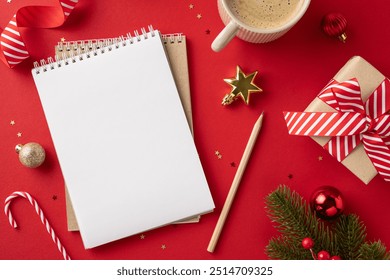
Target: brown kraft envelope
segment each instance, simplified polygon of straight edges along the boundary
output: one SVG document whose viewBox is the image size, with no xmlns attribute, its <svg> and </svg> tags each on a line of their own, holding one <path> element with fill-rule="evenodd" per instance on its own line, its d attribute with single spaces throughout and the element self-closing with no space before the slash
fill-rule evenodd
<svg viewBox="0 0 390 280">
<path fill-rule="evenodd" d="M 361 92 L 363 103 L 367 100 L 371 94 L 380 84 L 384 80 L 385 76 L 360 56 L 354 56 L 344 65 L 334 77 L 335 81 L 342 82 L 352 78 L 357 78 L 361 88 Z M 362 144 L 359 144 L 341 163 L 367 185 L 378 173 L 366 153 Z M 316 97 L 305 110 L 307 112 L 333 112 L 337 111 Z M 317 136 L 311 138 L 323 147 L 332 137 L 315 137 Z"/>
</svg>

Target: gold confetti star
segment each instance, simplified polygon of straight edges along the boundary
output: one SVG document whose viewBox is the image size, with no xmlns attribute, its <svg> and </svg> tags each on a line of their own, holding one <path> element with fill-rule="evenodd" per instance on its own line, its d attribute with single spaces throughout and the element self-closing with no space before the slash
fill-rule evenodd
<svg viewBox="0 0 390 280">
<path fill-rule="evenodd" d="M 220 154 L 218 155 L 217 156 L 218 159 L 222 159 L 222 155 Z"/>
<path fill-rule="evenodd" d="M 227 105 L 231 104 L 239 95 L 247 105 L 249 104 L 250 94 L 254 92 L 262 92 L 261 88 L 254 84 L 254 79 L 258 72 L 256 71 L 246 76 L 238 65 L 236 68 L 236 77 L 234 78 L 224 79 L 225 82 L 229 84 L 233 88 L 229 94 L 226 94 L 222 101 L 222 105 Z"/>
<path fill-rule="evenodd" d="M 22 137 L 22 133 L 20 132 L 18 132 L 17 135 L 17 137 L 20 137 L 18 138 Z"/>
<path fill-rule="evenodd" d="M 166 249 L 166 245 L 164 243 L 161 247 L 162 250 L 165 250 Z"/>
<path fill-rule="evenodd" d="M 319 156 L 318 159 L 320 161 L 324 160 L 323 159 L 323 156 Z"/>
<path fill-rule="evenodd" d="M 61 40 L 61 42 L 65 42 L 67 40 L 63 37 L 59 40 Z"/>
<path fill-rule="evenodd" d="M 13 120 L 11 120 L 10 123 L 11 126 L 14 126 L 15 125 L 15 121 Z"/>
<path fill-rule="evenodd" d="M 194 8 L 194 4 L 190 4 L 189 7 L 189 9 L 193 9 Z"/>
<path fill-rule="evenodd" d="M 141 240 L 145 239 L 145 235 L 143 234 L 141 234 L 140 237 Z"/>
<path fill-rule="evenodd" d="M 220 155 L 220 153 L 217 149 L 215 152 L 215 155 Z"/>
<path fill-rule="evenodd" d="M 199 14 L 197 14 L 197 18 L 200 19 L 202 18 L 202 16 L 199 12 Z"/>
</svg>

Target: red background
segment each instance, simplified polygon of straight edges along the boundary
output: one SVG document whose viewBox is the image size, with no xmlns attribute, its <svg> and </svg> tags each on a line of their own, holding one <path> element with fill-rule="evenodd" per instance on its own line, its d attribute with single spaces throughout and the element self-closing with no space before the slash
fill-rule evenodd
<svg viewBox="0 0 390 280">
<path fill-rule="evenodd" d="M 130 1 L 121 0 L 112 1 L 80 0 L 67 22 L 57 29 L 22 29 L 22 35 L 31 55 L 30 59 L 12 70 L 0 64 L 0 200 L 17 190 L 27 191 L 35 197 L 73 259 L 267 259 L 264 250 L 271 236 L 277 234 L 264 211 L 264 198 L 280 184 L 287 184 L 307 199 L 318 186 L 333 185 L 344 193 L 347 213 L 357 213 L 366 224 L 369 239 L 380 239 L 390 247 L 390 215 L 387 211 L 390 194 L 390 186 L 377 177 L 367 186 L 309 138 L 288 136 L 282 114 L 283 110 L 302 111 L 345 62 L 354 55 L 361 55 L 387 76 L 390 72 L 389 48 L 390 2 L 382 0 L 341 1 L 337 0 L 313 1 L 303 19 L 286 35 L 274 42 L 266 44 L 251 44 L 235 38 L 221 53 L 213 53 L 210 44 L 223 26 L 218 14 L 216 1 L 202 0 Z M 145 233 L 145 239 L 135 236 L 85 251 L 79 233 L 67 232 L 63 180 L 37 93 L 31 75 L 32 62 L 53 55 L 53 46 L 63 37 L 67 40 L 112 37 L 143 27 L 151 24 L 163 33 L 183 32 L 187 37 L 195 139 L 216 206 L 215 213 L 203 216 L 199 224 L 187 225 L 172 225 Z M 13 213 L 20 226 L 17 230 L 11 228 L 5 215 L 0 215 L 0 259 L 61 259 L 61 256 L 30 205 L 23 199 L 18 199 L 11 204 Z M 262 129 L 215 253 L 211 254 L 206 251 L 207 246 L 235 173 L 254 122 L 264 109 L 265 117 Z M 256 82 L 264 92 L 252 95 L 250 107 L 239 101 L 227 108 L 220 105 L 222 97 L 231 89 L 222 79 L 234 76 L 237 64 L 247 73 L 259 70 Z M 33 141 L 39 142 L 45 147 L 48 158 L 43 166 L 34 170 L 23 167 L 18 161 L 14 145 Z M 319 25 L 324 14 L 335 11 L 344 14 L 348 21 L 348 38 L 345 44 L 324 35 Z M 35 4 L 56 4 L 55 0 L 37 1 L 0 1 L 0 26 L 4 27 L 19 7 Z M 217 149 L 223 156 L 219 160 L 214 153 Z M 131 90 L 131 81 L 124 81 Z M 13 126 L 9 125 L 11 120 L 17 123 Z M 22 137 L 17 137 L 17 132 L 22 132 Z M 106 147 L 120 151 L 118 147 Z"/>
</svg>

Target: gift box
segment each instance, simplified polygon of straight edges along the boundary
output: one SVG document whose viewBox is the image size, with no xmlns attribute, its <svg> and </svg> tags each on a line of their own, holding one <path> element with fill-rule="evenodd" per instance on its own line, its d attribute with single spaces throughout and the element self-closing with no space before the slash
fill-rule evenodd
<svg viewBox="0 0 390 280">
<path fill-rule="evenodd" d="M 388 112 L 390 108 L 390 97 L 386 92 L 386 88 L 390 95 L 390 85 L 389 80 L 369 63 L 361 57 L 355 56 L 348 61 L 303 112 L 283 112 L 290 135 L 310 136 L 315 141 L 323 147 L 334 157 L 367 185 L 379 172 L 385 181 L 390 181 L 390 150 L 387 146 L 390 142 L 390 116 Z"/>
</svg>

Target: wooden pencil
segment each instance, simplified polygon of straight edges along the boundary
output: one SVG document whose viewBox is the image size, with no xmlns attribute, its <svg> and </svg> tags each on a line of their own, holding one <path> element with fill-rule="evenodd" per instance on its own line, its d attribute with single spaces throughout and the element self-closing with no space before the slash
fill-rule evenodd
<svg viewBox="0 0 390 280">
<path fill-rule="evenodd" d="M 207 251 L 213 253 L 216 246 L 224 225 L 238 188 L 251 154 L 258 135 L 260 131 L 262 126 L 263 116 L 264 113 L 262 113 L 257 120 L 254 125 L 242 157 L 237 170 L 228 194 L 214 231 L 209 243 Z"/>
</svg>

